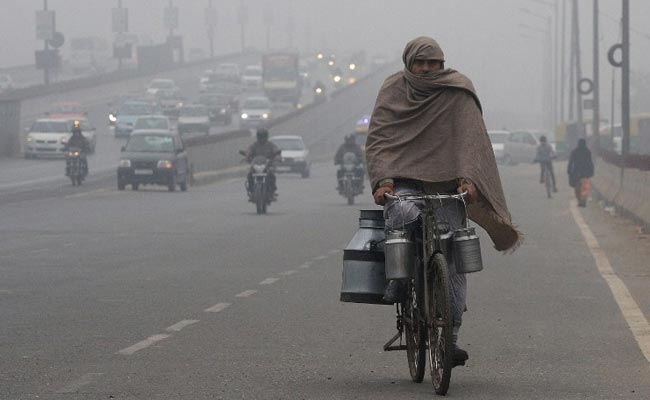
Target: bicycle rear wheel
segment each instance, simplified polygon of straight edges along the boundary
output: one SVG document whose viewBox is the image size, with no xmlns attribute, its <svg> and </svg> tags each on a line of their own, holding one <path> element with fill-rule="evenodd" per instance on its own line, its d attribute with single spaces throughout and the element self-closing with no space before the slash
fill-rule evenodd
<svg viewBox="0 0 650 400">
<path fill-rule="evenodd" d="M 453 325 L 451 309 L 451 293 L 447 261 L 443 254 L 437 253 L 430 260 L 428 268 L 429 274 L 427 288 L 428 333 L 427 337 L 430 368 L 433 384 L 436 394 L 445 396 L 449 387 L 453 365 L 454 344 L 453 339 Z"/>
<path fill-rule="evenodd" d="M 424 304 L 424 284 L 422 276 L 422 270 L 416 266 L 417 276 L 412 280 L 408 286 L 409 294 L 407 299 L 402 305 L 404 327 L 404 331 L 406 339 L 406 346 L 409 369 L 412 380 L 417 383 L 421 383 L 424 377 L 426 362 L 426 325 L 424 321 L 422 305 Z"/>
<path fill-rule="evenodd" d="M 545 170 L 544 176 L 544 180 L 547 196 L 548 198 L 552 198 L 552 181 L 550 173 L 550 172 L 547 167 Z"/>
</svg>

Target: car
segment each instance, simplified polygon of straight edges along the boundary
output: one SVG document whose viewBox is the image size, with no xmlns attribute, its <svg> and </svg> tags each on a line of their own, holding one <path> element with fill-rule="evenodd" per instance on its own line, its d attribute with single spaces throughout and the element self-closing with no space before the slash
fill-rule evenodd
<svg viewBox="0 0 650 400">
<path fill-rule="evenodd" d="M 239 65 L 235 63 L 219 63 L 213 71 L 213 75 L 217 76 L 221 80 L 231 81 L 237 83 L 241 83 L 241 75 Z"/>
<path fill-rule="evenodd" d="M 191 104 L 189 105 L 184 105 L 180 110 L 177 126 L 178 132 L 181 134 L 192 132 L 200 132 L 209 135 L 210 127 L 210 115 L 207 107 L 200 104 Z"/>
<path fill-rule="evenodd" d="M 309 157 L 309 152 L 305 145 L 301 136 L 293 135 L 274 135 L 268 139 L 276 145 L 281 151 L 280 161 L 275 163 L 276 171 L 280 173 L 285 172 L 299 173 L 304 178 L 309 177 L 311 164 Z"/>
<path fill-rule="evenodd" d="M 53 104 L 50 111 L 46 113 L 49 118 L 57 119 L 72 118 L 84 118 L 87 114 L 83 107 L 80 103 L 76 102 L 61 102 Z"/>
<path fill-rule="evenodd" d="M 249 65 L 244 68 L 242 75 L 242 84 L 245 89 L 258 89 L 262 87 L 262 67 L 259 65 Z"/>
<path fill-rule="evenodd" d="M 67 141 L 71 134 L 72 125 L 70 121 L 66 119 L 41 118 L 36 120 L 27 131 L 28 132 L 25 138 L 24 153 L 24 158 L 49 157 L 56 157 L 61 158 L 65 156 L 64 148 Z"/>
<path fill-rule="evenodd" d="M 0 74 L 0 92 L 8 91 L 14 89 L 14 84 L 12 79 L 10 75 L 6 74 Z"/>
<path fill-rule="evenodd" d="M 121 156 L 117 170 L 117 182 L 118 190 L 123 190 L 130 184 L 133 190 L 137 190 L 140 185 L 166 185 L 169 191 L 175 191 L 177 184 L 183 192 L 187 190 L 189 179 L 189 166 L 187 154 L 181 136 L 173 132 L 149 131 L 143 130 L 131 135 L 127 143 L 122 149 Z"/>
<path fill-rule="evenodd" d="M 245 128 L 253 128 L 258 126 L 269 120 L 271 116 L 272 103 L 266 96 L 253 96 L 245 99 L 244 100 L 241 105 L 240 116 L 240 127 Z"/>
<path fill-rule="evenodd" d="M 199 97 L 199 102 L 207 107 L 209 112 L 210 122 L 215 123 L 219 122 L 225 125 L 230 125 L 232 121 L 232 115 L 234 111 L 232 105 L 232 98 L 226 94 L 214 93 L 205 93 Z"/>
<path fill-rule="evenodd" d="M 156 96 L 155 102 L 156 102 L 159 108 L 161 113 L 166 116 L 173 118 L 177 118 L 179 114 L 180 110 L 184 103 L 185 99 L 177 95 L 173 94 L 164 93 Z"/>
<path fill-rule="evenodd" d="M 176 85 L 174 80 L 168 79 L 157 78 L 152 80 L 146 90 L 146 94 L 156 95 L 160 95 L 164 94 L 168 96 L 179 96 L 179 89 Z"/>
<path fill-rule="evenodd" d="M 509 165 L 515 165 L 519 163 L 530 163 L 535 159 L 539 140 L 531 130 L 513 130 L 509 135 L 504 145 L 503 163 Z"/>
<path fill-rule="evenodd" d="M 172 131 L 173 129 L 169 118 L 163 115 L 150 115 L 148 116 L 142 116 L 137 119 L 135 123 L 133 128 L 133 132 L 137 132 L 143 130 L 155 130 Z"/>
<path fill-rule="evenodd" d="M 202 93 L 208 90 L 209 89 L 210 75 L 212 74 L 212 70 L 205 70 L 203 74 L 199 79 L 199 91 Z"/>
<path fill-rule="evenodd" d="M 156 105 L 145 101 L 127 101 L 122 103 L 115 116 L 116 122 L 115 120 L 114 134 L 116 137 L 123 136 L 128 136 L 131 134 L 134 125 L 138 118 L 142 116 L 153 115 L 158 114 L 158 109 Z"/>
<path fill-rule="evenodd" d="M 510 132 L 505 130 L 488 130 L 488 135 L 490 139 L 495 158 L 498 164 L 504 162 L 504 154 L 505 144 L 508 139 L 510 135 Z"/>
</svg>

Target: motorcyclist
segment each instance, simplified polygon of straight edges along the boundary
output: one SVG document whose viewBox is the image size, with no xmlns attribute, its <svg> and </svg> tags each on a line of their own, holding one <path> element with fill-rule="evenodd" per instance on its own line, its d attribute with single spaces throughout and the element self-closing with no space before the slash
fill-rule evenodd
<svg viewBox="0 0 650 400">
<path fill-rule="evenodd" d="M 334 162 L 335 165 L 342 165 L 344 156 L 347 153 L 352 153 L 356 156 L 357 164 L 356 173 L 358 178 L 363 178 L 364 169 L 363 168 L 363 152 L 360 146 L 356 142 L 354 134 L 350 134 L 344 137 L 344 143 L 340 145 L 335 155 Z M 338 190 L 340 191 L 342 187 L 342 180 L 344 173 L 343 169 L 339 168 L 337 171 Z"/>
<path fill-rule="evenodd" d="M 539 139 L 540 143 L 537 148 L 537 151 L 535 161 L 540 163 L 540 183 L 544 183 L 544 169 L 548 168 L 551 176 L 553 191 L 557 193 L 556 182 L 553 167 L 553 161 L 556 157 L 555 152 L 550 144 L 548 144 L 546 136 L 542 135 Z"/>
<path fill-rule="evenodd" d="M 256 133 L 256 142 L 250 145 L 246 153 L 246 160 L 250 163 L 256 156 L 263 156 L 272 162 L 277 158 L 280 153 L 279 148 L 273 143 L 268 140 L 269 136 L 269 131 L 265 128 L 259 128 Z M 277 195 L 276 177 L 272 169 L 269 169 L 267 176 L 267 180 L 270 189 L 275 198 Z M 247 188 L 249 196 L 251 195 L 250 189 L 254 186 L 252 172 L 249 172 L 248 177 L 248 184 Z"/>
<path fill-rule="evenodd" d="M 88 140 L 83 136 L 82 131 L 80 125 L 80 121 L 75 120 L 71 131 L 72 135 L 64 146 L 64 150 L 66 151 L 72 148 L 77 148 L 81 150 L 80 160 L 83 173 L 85 177 L 88 173 L 88 165 L 86 156 L 89 151 L 90 147 Z"/>
</svg>

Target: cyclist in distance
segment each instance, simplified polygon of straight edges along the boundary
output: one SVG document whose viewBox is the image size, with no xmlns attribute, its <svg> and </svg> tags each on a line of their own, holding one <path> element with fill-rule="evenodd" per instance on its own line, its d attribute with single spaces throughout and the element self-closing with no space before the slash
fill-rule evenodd
<svg viewBox="0 0 650 400">
<path fill-rule="evenodd" d="M 404 229 L 421 237 L 421 201 L 386 201 L 385 194 L 443 194 L 468 192 L 468 216 L 486 230 L 499 251 L 515 250 L 523 235 L 513 225 L 506 203 L 492 148 L 483 119 L 481 105 L 471 81 L 459 72 L 445 67 L 445 59 L 442 49 L 435 40 L 429 37 L 418 37 L 407 44 L 403 53 L 404 69 L 389 76 L 379 91 L 371 118 L 366 148 L 366 161 L 375 203 L 384 207 L 385 229 Z M 449 261 L 449 271 L 455 348 L 453 358 L 454 366 L 464 365 L 469 355 L 456 345 L 466 305 L 467 285 L 465 274 L 456 274 L 454 263 Z M 447 222 L 452 230 L 462 227 L 464 216 L 463 206 L 454 200 L 437 209 L 437 219 Z M 384 300 L 391 302 L 401 302 L 406 295 L 404 282 L 394 280 L 387 283 Z"/>
<path fill-rule="evenodd" d="M 539 139 L 540 143 L 537 148 L 536 156 L 535 161 L 540 163 L 540 183 L 544 183 L 544 171 L 547 167 L 551 177 L 551 179 L 554 192 L 557 192 L 556 181 L 553 168 L 553 161 L 556 157 L 555 152 L 550 144 L 548 144 L 546 136 L 541 136 Z"/>
</svg>

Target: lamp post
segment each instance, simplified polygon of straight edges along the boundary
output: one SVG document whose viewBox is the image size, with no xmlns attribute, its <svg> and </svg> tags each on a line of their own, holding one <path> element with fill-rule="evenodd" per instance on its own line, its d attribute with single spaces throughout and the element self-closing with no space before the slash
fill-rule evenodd
<svg viewBox="0 0 650 400">
<path fill-rule="evenodd" d="M 542 112 L 542 124 L 545 126 L 552 124 L 549 117 L 551 113 L 550 102 L 549 103 L 550 94 L 549 85 L 545 82 L 548 82 L 550 74 L 550 70 L 544 67 L 545 60 L 548 59 L 546 42 L 547 44 L 547 31 L 543 29 L 538 28 L 524 24 L 519 24 L 520 27 L 541 35 L 534 38 L 537 39 L 541 39 L 542 46 L 541 47 L 541 55 L 539 64 L 542 68 L 543 80 L 541 96 Z M 530 37 L 527 34 L 526 37 Z"/>
</svg>

